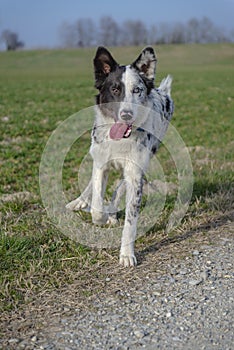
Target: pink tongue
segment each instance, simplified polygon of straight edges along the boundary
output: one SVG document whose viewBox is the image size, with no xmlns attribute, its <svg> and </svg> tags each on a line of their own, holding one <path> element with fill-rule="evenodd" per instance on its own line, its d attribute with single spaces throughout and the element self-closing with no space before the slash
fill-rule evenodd
<svg viewBox="0 0 234 350">
<path fill-rule="evenodd" d="M 111 127 L 110 132 L 110 138 L 116 140 L 123 138 L 125 135 L 125 134 L 129 128 L 129 125 L 122 123 L 116 123 Z"/>
</svg>

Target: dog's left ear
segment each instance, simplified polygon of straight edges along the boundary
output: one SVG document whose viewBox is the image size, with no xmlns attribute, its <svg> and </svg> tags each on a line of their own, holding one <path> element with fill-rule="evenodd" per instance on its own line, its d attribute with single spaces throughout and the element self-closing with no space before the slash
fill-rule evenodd
<svg viewBox="0 0 234 350">
<path fill-rule="evenodd" d="M 157 59 L 154 51 L 152 47 L 146 47 L 141 53 L 137 59 L 132 63 L 132 67 L 133 67 L 138 70 L 141 76 L 149 81 L 153 82 L 155 77 Z"/>
<path fill-rule="evenodd" d="M 112 71 L 116 69 L 118 65 L 108 50 L 104 47 L 98 47 L 96 54 L 96 55 L 93 61 L 94 65 L 95 81 L 95 88 L 100 89 L 106 78 L 109 74 Z"/>
</svg>

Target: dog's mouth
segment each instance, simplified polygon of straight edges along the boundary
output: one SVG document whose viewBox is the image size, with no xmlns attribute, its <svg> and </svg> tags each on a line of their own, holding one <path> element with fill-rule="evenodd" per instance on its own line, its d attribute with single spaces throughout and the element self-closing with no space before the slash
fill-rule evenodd
<svg viewBox="0 0 234 350">
<path fill-rule="evenodd" d="M 119 140 L 123 138 L 127 138 L 131 135 L 132 129 L 132 124 L 129 124 L 117 122 L 111 127 L 110 132 L 110 138 L 114 140 Z"/>
</svg>

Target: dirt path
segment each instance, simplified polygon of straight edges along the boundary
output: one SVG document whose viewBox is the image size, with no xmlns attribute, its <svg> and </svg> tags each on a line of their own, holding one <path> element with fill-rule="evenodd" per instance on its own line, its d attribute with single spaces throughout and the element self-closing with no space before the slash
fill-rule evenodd
<svg viewBox="0 0 234 350">
<path fill-rule="evenodd" d="M 167 239 L 141 252 L 138 258 L 140 264 L 134 269 L 127 270 L 118 267 L 116 259 L 110 259 L 110 265 L 96 267 L 94 272 L 90 270 L 90 280 L 80 278 L 73 284 L 53 293 L 41 295 L 35 300 L 17 312 L 12 313 L 2 324 L 4 335 L 0 343 L 0 349 L 59 349 L 63 350 L 84 349 L 215 349 L 225 350 L 233 349 L 234 339 L 233 331 L 234 271 L 233 267 L 234 259 L 234 230 L 233 223 L 229 222 L 218 227 L 208 230 L 204 227 L 195 232 L 190 233 L 173 240 Z"/>
</svg>

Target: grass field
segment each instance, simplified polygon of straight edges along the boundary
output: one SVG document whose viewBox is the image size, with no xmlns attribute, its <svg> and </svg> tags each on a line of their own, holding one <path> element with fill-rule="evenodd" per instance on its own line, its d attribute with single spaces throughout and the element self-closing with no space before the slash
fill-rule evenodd
<svg viewBox="0 0 234 350">
<path fill-rule="evenodd" d="M 93 251 L 77 244 L 61 234 L 50 221 L 41 203 L 38 179 L 39 166 L 42 153 L 50 134 L 61 122 L 74 113 L 86 107 L 93 105 L 96 92 L 93 86 L 93 76 L 92 59 L 94 55 L 94 49 L 0 52 L 0 231 L 0 284 L 1 304 L 0 311 L 12 310 L 44 290 L 58 287 L 62 284 L 71 282 L 82 268 L 84 279 L 91 265 L 108 263 L 109 257 L 102 251 Z M 157 83 L 168 73 L 174 77 L 173 96 L 175 103 L 175 112 L 172 124 L 176 127 L 190 151 L 194 170 L 194 191 L 188 212 L 180 228 L 171 233 L 175 237 L 186 231 L 193 230 L 204 225 L 204 235 L 207 227 L 218 226 L 220 222 L 233 221 L 233 172 L 234 164 L 233 153 L 234 143 L 233 139 L 234 131 L 233 113 L 234 109 L 234 44 L 219 44 L 217 45 L 160 46 L 155 48 L 158 54 Z M 74 146 L 66 159 L 66 171 L 64 175 L 64 185 L 67 190 L 75 188 L 78 166 L 89 146 L 89 140 L 86 136 L 79 147 Z M 164 222 L 171 208 L 173 197 L 169 196 L 162 216 L 157 226 L 144 238 L 139 238 L 137 250 L 139 255 L 143 244 L 147 247 L 151 242 L 165 237 Z M 140 48 L 114 48 L 112 52 L 119 63 L 129 63 L 138 55 Z M 166 150 L 162 147 L 158 157 L 168 180 L 172 182 L 174 168 L 171 160 L 167 156 Z M 118 251 L 113 251 L 111 254 L 117 259 Z"/>
</svg>

